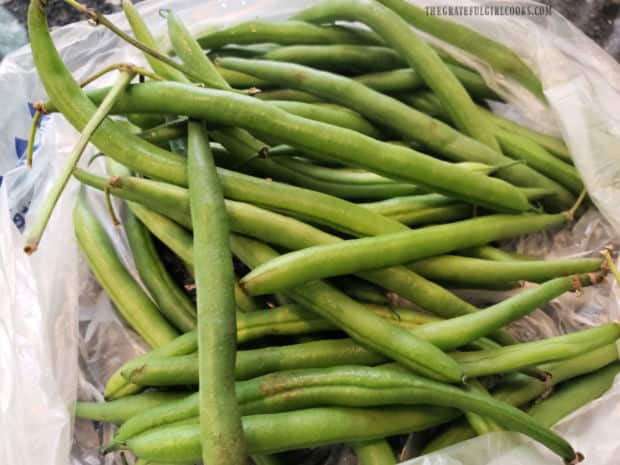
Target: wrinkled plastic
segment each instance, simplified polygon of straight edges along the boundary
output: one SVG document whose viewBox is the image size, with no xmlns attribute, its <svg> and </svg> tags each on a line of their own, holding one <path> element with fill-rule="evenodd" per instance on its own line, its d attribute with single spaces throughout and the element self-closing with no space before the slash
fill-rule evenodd
<svg viewBox="0 0 620 465">
<path fill-rule="evenodd" d="M 71 406 L 75 399 L 100 400 L 104 381 L 119 364 L 146 349 L 139 339 L 118 317 L 108 299 L 88 273 L 73 237 L 71 211 L 78 185 L 72 180 L 54 213 L 38 252 L 29 258 L 22 252 L 23 238 L 21 232 L 44 197 L 78 135 L 59 114 L 44 117 L 37 135 L 34 169 L 23 167 L 25 146 L 32 115 L 29 103 L 45 97 L 28 49 L 24 47 L 0 63 L 0 101 L 4 102 L 0 120 L 0 257 L 0 464 L 96 465 L 113 463 L 113 457 L 101 458 L 98 448 L 110 438 L 112 427 L 78 419 L 72 427 Z M 453 17 L 514 49 L 541 75 L 551 110 L 544 110 L 537 102 L 500 76 L 490 75 L 487 68 L 459 51 L 458 59 L 475 66 L 515 105 L 500 108 L 535 127 L 564 135 L 576 164 L 599 211 L 592 209 L 576 223 L 560 231 L 536 234 L 509 244 L 521 252 L 553 258 L 596 254 L 603 246 L 618 242 L 620 227 L 620 166 L 617 148 L 620 141 L 620 122 L 613 110 L 620 107 L 620 74 L 614 61 L 561 16 L 556 15 L 539 18 L 503 17 Z M 579 297 L 570 293 L 510 327 L 522 340 L 547 337 L 618 318 L 620 301 L 617 284 L 588 289 Z M 283 19 L 313 3 L 308 0 L 275 0 L 208 2 L 175 0 L 140 3 L 138 7 L 153 30 L 163 32 L 164 22 L 158 15 L 159 8 L 175 8 L 194 30 L 231 24 L 255 18 Z M 410 465 L 543 465 L 561 462 L 522 436 L 510 433 L 495 433 L 410 461 Z M 556 428 L 587 456 L 586 465 L 615 465 L 617 461 L 620 388 L 618 383 L 605 396 L 567 418 Z M 105 30 L 82 22 L 53 31 L 54 40 L 69 68 L 79 80 L 113 62 L 145 63 L 142 57 Z M 100 194 L 89 195 L 125 263 L 135 273 L 122 229 L 113 227 L 106 216 Z M 354 463 L 347 447 L 332 450 L 329 463 Z M 505 293 L 465 293 L 483 304 L 505 297 Z M 126 27 L 126 21 L 118 14 L 111 17 L 120 27 Z M 425 0 L 420 6 L 442 4 L 443 0 Z M 103 173 L 100 159 L 90 169 Z M 91 147 L 83 159 L 96 152 Z"/>
</svg>

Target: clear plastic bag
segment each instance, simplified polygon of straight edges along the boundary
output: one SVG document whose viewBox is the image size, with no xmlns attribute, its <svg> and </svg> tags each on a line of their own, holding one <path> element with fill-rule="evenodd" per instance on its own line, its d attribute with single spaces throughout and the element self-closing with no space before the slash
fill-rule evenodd
<svg viewBox="0 0 620 465">
<path fill-rule="evenodd" d="M 104 379 L 122 362 L 145 349 L 137 336 L 125 327 L 81 260 L 73 235 L 71 211 L 78 185 L 72 181 L 57 207 L 37 253 L 28 258 L 22 251 L 24 227 L 42 200 L 78 135 L 60 115 L 44 116 L 37 136 L 34 168 L 28 171 L 23 165 L 26 141 L 32 116 L 32 102 L 45 97 L 28 48 L 22 48 L 0 63 L 0 99 L 4 103 L 0 121 L 0 265 L 0 464 L 99 465 L 112 463 L 112 457 L 101 459 L 98 450 L 111 434 L 111 427 L 77 420 L 74 428 L 70 408 L 76 398 L 100 400 Z M 458 51 L 457 58 L 474 65 L 509 97 L 511 113 L 534 127 L 564 135 L 576 164 L 599 211 L 593 209 L 576 223 L 554 234 L 540 233 L 513 243 L 519 251 L 546 257 L 575 256 L 594 253 L 610 243 L 618 242 L 620 225 L 620 156 L 616 148 L 620 140 L 620 71 L 617 63 L 561 16 L 542 17 L 452 17 L 515 49 L 541 76 L 550 105 L 548 111 L 501 76 L 491 75 L 486 67 Z M 158 15 L 159 8 L 173 8 L 196 29 L 228 25 L 255 18 L 283 19 L 313 3 L 308 0 L 276 0 L 200 2 L 189 0 L 163 0 L 138 4 L 139 9 L 153 30 L 163 32 L 164 22 Z M 523 338 L 547 337 L 605 321 L 618 319 L 620 296 L 616 283 L 605 288 L 588 289 L 580 299 L 568 294 L 512 327 Z M 615 465 L 620 442 L 618 435 L 620 383 L 602 398 L 572 415 L 555 427 L 587 455 L 586 465 Z M 559 460 L 520 435 L 496 432 L 411 461 L 410 465 L 557 464 Z M 108 64 L 124 61 L 144 64 L 142 56 L 108 32 L 81 22 L 55 30 L 52 36 L 68 66 L 79 80 Z M 101 217 L 129 269 L 134 270 L 123 232 Z M 474 297 L 490 302 L 502 295 L 477 293 Z M 350 454 L 338 452 L 336 462 L 350 462 Z M 120 27 L 128 26 L 121 14 L 111 16 Z M 424 0 L 422 6 L 443 4 L 442 0 Z M 102 172 L 99 160 L 90 169 Z M 92 195 L 92 202 L 101 202 L 100 196 Z"/>
</svg>

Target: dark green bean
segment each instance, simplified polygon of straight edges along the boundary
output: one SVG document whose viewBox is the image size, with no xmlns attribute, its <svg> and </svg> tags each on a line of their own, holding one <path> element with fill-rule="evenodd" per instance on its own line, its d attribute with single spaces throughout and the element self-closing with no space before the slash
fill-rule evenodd
<svg viewBox="0 0 620 465">
<path fill-rule="evenodd" d="M 163 405 L 167 405 L 173 401 L 182 400 L 188 396 L 189 392 L 158 392 L 152 391 L 138 394 L 122 399 L 105 402 L 76 402 L 74 413 L 76 417 L 100 421 L 120 424 L 137 415 L 152 408 Z"/>
<path fill-rule="evenodd" d="M 308 103 L 323 103 L 323 100 L 312 94 L 305 92 L 292 89 L 275 89 L 258 93 L 255 97 L 261 100 L 270 101 L 276 100 L 277 101 L 294 101 Z"/>
<path fill-rule="evenodd" d="M 229 244 L 229 226 L 221 188 L 209 145 L 206 129 L 202 123 L 190 121 L 188 125 L 188 180 L 192 221 L 196 246 L 193 251 L 197 299 L 198 341 L 200 389 L 200 434 L 204 463 L 243 465 L 246 461 L 246 448 L 244 442 L 239 409 L 234 394 L 234 373 L 236 342 L 236 325 L 234 292 L 235 278 Z"/>
<path fill-rule="evenodd" d="M 339 26 L 320 26 L 300 21 L 290 21 L 278 22 L 250 21 L 220 30 L 208 30 L 198 34 L 198 41 L 203 48 L 216 49 L 228 44 L 241 44 L 274 43 L 284 45 L 307 44 L 325 45 L 332 44 L 380 44 L 381 40 L 366 31 L 358 29 L 349 29 Z"/>
<path fill-rule="evenodd" d="M 516 236 L 563 224 L 568 218 L 563 214 L 548 215 L 530 214 L 522 215 L 494 215 L 466 220 L 444 225 L 431 226 L 416 230 L 346 241 L 288 253 L 255 269 L 241 280 L 242 287 L 253 296 L 281 290 L 312 280 L 386 267 L 403 263 L 468 247 L 485 244 L 492 241 Z"/>
<path fill-rule="evenodd" d="M 612 385 L 616 376 L 620 371 L 620 363 L 616 362 L 595 372 L 575 379 L 563 384 L 549 397 L 534 405 L 528 412 L 531 416 L 542 424 L 550 427 L 566 416 L 572 413 L 579 408 L 603 395 Z"/>
<path fill-rule="evenodd" d="M 499 72 L 516 80 L 542 100 L 545 100 L 541 83 L 538 78 L 521 58 L 513 51 L 507 47 L 463 25 L 432 15 L 427 14 L 423 9 L 404 0 L 378 0 L 384 5 L 393 10 L 413 26 L 459 48 L 473 54 L 489 64 Z"/>
<path fill-rule="evenodd" d="M 305 10 L 294 18 L 315 22 L 343 20 L 359 21 L 367 25 L 401 56 L 405 59 L 409 66 L 420 74 L 428 86 L 436 93 L 451 116 L 452 122 L 461 130 L 499 152 L 499 146 L 493 135 L 492 126 L 485 120 L 481 118 L 473 102 L 467 92 L 434 50 L 416 34 L 404 20 L 391 10 L 376 2 L 368 0 L 330 0 Z"/>
</svg>

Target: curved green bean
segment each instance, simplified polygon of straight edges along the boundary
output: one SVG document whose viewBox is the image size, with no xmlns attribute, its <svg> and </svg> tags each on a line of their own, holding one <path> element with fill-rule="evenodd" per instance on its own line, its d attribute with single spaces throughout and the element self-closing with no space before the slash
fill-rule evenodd
<svg viewBox="0 0 620 465">
<path fill-rule="evenodd" d="M 161 392 L 153 391 L 137 394 L 126 398 L 104 402 L 76 402 L 74 413 L 76 417 L 100 421 L 120 424 L 125 422 L 131 418 L 155 407 L 167 405 L 174 401 L 184 400 L 188 396 L 189 392 L 177 392 L 179 391 Z"/>
<path fill-rule="evenodd" d="M 244 72 L 287 87 L 309 92 L 319 97 L 344 105 L 381 124 L 386 125 L 404 136 L 415 140 L 453 160 L 466 161 L 477 161 L 493 165 L 501 165 L 512 159 L 468 137 L 446 124 L 386 95 L 382 94 L 346 77 L 294 64 L 233 58 L 225 58 L 220 63 L 226 68 Z M 574 199 L 570 193 L 528 166 L 519 165 L 505 168 L 499 171 L 498 175 L 516 184 L 525 186 L 554 188 L 558 203 L 567 207 Z M 433 104 L 432 109 L 435 115 L 444 116 L 443 112 L 437 114 L 438 109 Z M 422 111 L 427 109 L 427 99 L 423 99 Z M 481 118 L 486 119 L 482 113 L 475 107 Z M 490 123 L 491 129 L 495 132 L 495 125 Z M 415 105 L 418 109 L 421 105 L 416 101 Z M 408 97 L 407 102 L 412 103 Z"/>
<path fill-rule="evenodd" d="M 74 224 L 76 237 L 89 265 L 97 280 L 107 293 L 119 312 L 130 325 L 145 341 L 150 347 L 157 347 L 174 339 L 179 333 L 170 325 L 125 268 L 118 257 L 110 240 L 105 231 L 89 207 L 83 190 L 78 197 L 74 210 Z"/>
<path fill-rule="evenodd" d="M 288 253 L 253 270 L 241 280 L 242 287 L 252 295 L 259 295 L 284 289 L 316 279 L 360 272 L 399 264 L 468 247 L 485 244 L 492 241 L 516 236 L 563 224 L 568 218 L 563 214 L 548 215 L 530 214 L 522 215 L 491 215 L 443 225 L 431 226 L 416 230 L 346 241 Z"/>
<path fill-rule="evenodd" d="M 250 21 L 219 30 L 209 30 L 198 33 L 197 40 L 203 48 L 216 49 L 229 44 L 238 44 L 275 43 L 283 45 L 297 45 L 301 44 L 314 45 L 345 44 L 380 44 L 381 40 L 366 31 L 359 29 L 349 29 L 339 26 L 321 26 L 301 21 L 290 20 L 282 22 Z"/>
<path fill-rule="evenodd" d="M 615 341 L 620 337 L 620 323 L 606 323 L 597 327 L 557 337 L 511 346 L 475 352 L 461 352 L 453 354 L 454 358 L 459 362 L 468 377 L 477 377 L 518 370 L 524 367 L 566 358 L 584 353 Z"/>
<path fill-rule="evenodd" d="M 350 444 L 355 454 L 359 464 L 364 465 L 395 465 L 397 462 L 391 447 L 385 439 L 374 439 L 376 440 L 362 441 L 357 441 Z"/>
<path fill-rule="evenodd" d="M 315 22 L 342 20 L 359 21 L 367 25 L 404 58 L 407 63 L 421 75 L 427 85 L 436 93 L 451 117 L 451 121 L 461 130 L 499 152 L 499 146 L 493 134 L 492 127 L 486 120 L 480 118 L 478 110 L 465 89 L 433 49 L 417 35 L 401 17 L 391 10 L 376 2 L 368 0 L 330 0 L 305 10 L 294 18 Z"/>
<path fill-rule="evenodd" d="M 528 414 L 545 426 L 551 426 L 581 407 L 603 395 L 612 385 L 616 376 L 620 371 L 620 363 L 615 362 L 595 372 L 570 381 L 562 385 L 548 397 L 535 405 L 528 410 Z"/>
<path fill-rule="evenodd" d="M 459 48 L 473 54 L 489 64 L 499 72 L 516 80 L 542 100 L 545 100 L 541 82 L 524 61 L 513 51 L 507 47 L 463 25 L 432 15 L 427 14 L 423 9 L 405 0 L 377 0 L 382 4 L 393 10 L 413 26 Z"/>
</svg>

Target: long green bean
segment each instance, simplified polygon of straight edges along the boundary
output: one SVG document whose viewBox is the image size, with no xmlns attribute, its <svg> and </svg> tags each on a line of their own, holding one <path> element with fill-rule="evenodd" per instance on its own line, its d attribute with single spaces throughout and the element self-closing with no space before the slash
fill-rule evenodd
<svg viewBox="0 0 620 465">
<path fill-rule="evenodd" d="M 401 17 L 391 10 L 376 2 L 367 0 L 330 0 L 310 8 L 295 16 L 295 18 L 314 22 L 342 20 L 359 21 L 367 25 L 383 39 L 403 57 L 410 67 L 420 73 L 426 84 L 436 93 L 451 116 L 452 122 L 461 130 L 495 150 L 499 150 L 499 146 L 493 135 L 491 124 L 479 117 L 479 113 L 467 92 L 433 49 L 417 35 Z"/>
<path fill-rule="evenodd" d="M 503 156 L 499 150 L 493 150 L 459 132 L 450 126 L 392 98 L 345 77 L 299 65 L 269 61 L 226 58 L 220 62 L 224 67 L 256 76 L 287 87 L 309 92 L 327 100 L 347 106 L 379 124 L 386 125 L 404 136 L 418 141 L 433 150 L 451 159 L 470 161 L 477 161 L 493 165 L 506 163 L 510 158 Z M 549 179 L 542 175 L 537 176 L 534 170 L 525 166 L 513 166 L 502 170 L 497 174 L 518 185 L 538 187 L 554 187 L 559 203 L 568 206 L 573 198 L 569 192 L 561 189 Z M 481 118 L 488 119 L 475 107 Z M 495 125 L 489 122 L 492 131 L 495 131 Z"/>
<path fill-rule="evenodd" d="M 188 125 L 188 169 L 190 204 L 196 246 L 193 251 L 197 299 L 198 341 L 200 389 L 200 426 L 204 463 L 243 465 L 246 460 L 246 451 L 238 406 L 233 390 L 236 341 L 235 301 L 233 292 L 235 281 L 231 254 L 228 242 L 229 228 L 222 192 L 209 145 L 206 129 L 202 123 L 190 121 Z"/>
<path fill-rule="evenodd" d="M 380 3 L 393 10 L 413 26 L 482 59 L 499 72 L 516 80 L 542 100 L 545 99 L 540 81 L 524 61 L 513 51 L 507 47 L 463 25 L 435 16 L 427 14 L 423 9 L 405 0 L 379 0 Z"/>
<path fill-rule="evenodd" d="M 396 465 L 396 459 L 389 443 L 384 439 L 374 439 L 376 440 L 351 442 L 351 446 L 355 454 L 358 461 L 361 465 Z"/>
<path fill-rule="evenodd" d="M 372 44 L 376 45 L 382 43 L 379 39 L 363 30 L 357 29 L 349 29 L 338 26 L 320 26 L 301 21 L 290 20 L 281 22 L 250 21 L 219 30 L 208 30 L 198 33 L 198 41 L 203 48 L 216 49 L 229 44 L 240 44 L 273 43 L 284 45 L 306 44 L 310 45 L 347 44 Z"/>
<path fill-rule="evenodd" d="M 241 280 L 241 285 L 253 296 L 288 288 L 295 285 L 317 279 L 371 270 L 404 263 L 418 259 L 473 246 L 482 245 L 492 241 L 511 237 L 563 224 L 567 219 L 564 214 L 547 215 L 526 214 L 522 215 L 494 215 L 466 220 L 445 225 L 430 226 L 422 229 L 367 238 L 349 240 L 339 243 L 314 247 L 286 254 L 255 269 Z"/>
</svg>

